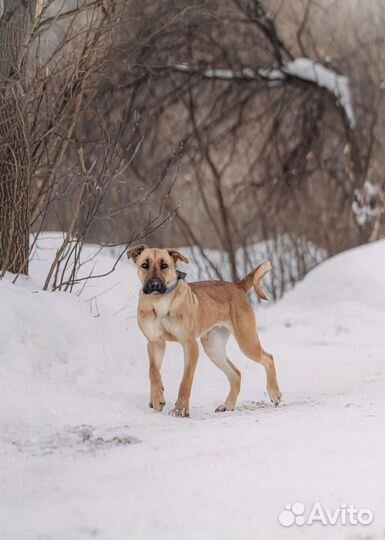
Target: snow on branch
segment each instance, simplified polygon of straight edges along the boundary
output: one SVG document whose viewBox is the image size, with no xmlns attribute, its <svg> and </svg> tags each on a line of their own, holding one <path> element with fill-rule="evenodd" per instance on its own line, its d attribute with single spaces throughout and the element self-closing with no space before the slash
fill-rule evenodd
<svg viewBox="0 0 385 540">
<path fill-rule="evenodd" d="M 227 69 L 223 68 L 211 68 L 203 69 L 186 64 L 176 64 L 172 66 L 174 70 L 186 73 L 198 73 L 202 76 L 206 78 L 210 78 L 226 80 L 237 79 L 254 79 L 258 78 L 258 74 L 253 70 L 249 68 L 244 68 L 240 70 Z"/>
<path fill-rule="evenodd" d="M 326 89 L 335 95 L 340 105 L 344 110 L 349 123 L 352 128 L 355 126 L 355 117 L 351 97 L 349 81 L 348 77 L 337 74 L 334 70 L 325 67 L 321 64 L 307 58 L 298 58 L 293 61 L 287 63 L 283 69 L 285 73 L 314 83 L 321 87 Z"/>
<path fill-rule="evenodd" d="M 318 62 L 304 57 L 300 57 L 283 65 L 282 68 L 261 68 L 256 71 L 248 67 L 238 70 L 219 68 L 209 68 L 203 69 L 186 64 L 176 64 L 172 67 L 177 71 L 188 73 L 197 73 L 206 78 L 212 78 L 224 80 L 254 80 L 262 78 L 268 80 L 272 83 L 276 83 L 284 80 L 289 76 L 313 83 L 327 90 L 335 96 L 339 104 L 343 109 L 347 119 L 351 128 L 355 127 L 355 117 L 351 97 L 349 78 L 338 74 L 334 70 L 327 68 Z"/>
</svg>

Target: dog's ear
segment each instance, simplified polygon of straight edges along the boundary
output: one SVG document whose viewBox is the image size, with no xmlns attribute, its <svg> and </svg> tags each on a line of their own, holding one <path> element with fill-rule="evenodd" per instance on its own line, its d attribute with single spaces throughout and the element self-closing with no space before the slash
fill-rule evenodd
<svg viewBox="0 0 385 540">
<path fill-rule="evenodd" d="M 127 257 L 128 259 L 132 258 L 135 263 L 136 261 L 139 256 L 144 250 L 148 248 L 148 246 L 144 244 L 142 244 L 137 246 L 127 251 Z"/>
<path fill-rule="evenodd" d="M 169 254 L 172 258 L 175 264 L 178 260 L 180 260 L 187 264 L 189 263 L 189 259 L 182 254 L 178 251 L 174 249 L 167 249 L 167 250 Z"/>
</svg>

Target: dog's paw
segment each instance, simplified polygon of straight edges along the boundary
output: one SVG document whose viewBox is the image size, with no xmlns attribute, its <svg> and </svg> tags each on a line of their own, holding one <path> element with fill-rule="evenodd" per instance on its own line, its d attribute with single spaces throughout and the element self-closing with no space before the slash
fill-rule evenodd
<svg viewBox="0 0 385 540">
<path fill-rule="evenodd" d="M 268 391 L 269 397 L 271 401 L 275 407 L 278 407 L 280 402 L 281 402 L 282 396 L 282 394 L 279 388 L 277 387 L 273 388 L 268 388 Z"/>
<path fill-rule="evenodd" d="M 222 404 L 217 407 L 216 407 L 215 411 L 216 413 L 220 412 L 233 411 L 234 409 L 234 407 L 229 406 L 225 404 Z"/>
<path fill-rule="evenodd" d="M 154 409 L 156 411 L 162 411 L 163 408 L 166 402 L 164 397 L 163 390 L 155 389 L 151 391 L 151 394 L 149 403 L 149 407 Z"/>
<path fill-rule="evenodd" d="M 149 407 L 154 409 L 154 410 L 159 412 L 163 410 L 163 408 L 166 403 L 165 401 L 161 401 L 157 402 L 149 402 Z"/>
<path fill-rule="evenodd" d="M 174 408 L 170 410 L 168 414 L 172 416 L 179 417 L 189 417 L 189 410 L 185 407 L 178 408 L 180 407 L 174 407 Z"/>
</svg>

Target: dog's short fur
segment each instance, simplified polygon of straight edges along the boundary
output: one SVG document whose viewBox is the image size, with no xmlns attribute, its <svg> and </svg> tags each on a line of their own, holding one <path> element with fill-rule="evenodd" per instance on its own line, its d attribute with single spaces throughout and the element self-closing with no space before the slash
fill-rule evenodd
<svg viewBox="0 0 385 540">
<path fill-rule="evenodd" d="M 207 355 L 217 367 L 225 373 L 230 383 L 230 391 L 224 403 L 218 406 L 216 412 L 234 410 L 240 389 L 241 373 L 229 359 L 226 353 L 226 342 L 232 332 L 244 354 L 252 360 L 263 365 L 266 372 L 268 394 L 274 405 L 279 405 L 281 394 L 277 381 L 273 356 L 263 350 L 257 334 L 255 316 L 246 294 L 253 285 L 259 297 L 266 299 L 259 282 L 271 268 L 270 263 L 266 261 L 241 280 L 235 283 L 220 281 L 206 281 L 190 283 L 178 279 L 176 265 L 178 259 L 188 264 L 188 259 L 175 249 L 158 249 L 140 245 L 128 251 L 127 256 L 133 259 L 137 266 L 139 277 L 143 285 L 138 306 L 138 325 L 148 341 L 149 369 L 151 390 L 149 406 L 160 412 L 165 404 L 164 390 L 160 371 L 165 350 L 166 341 L 178 341 L 184 349 L 184 371 L 175 407 L 170 413 L 176 416 L 188 416 L 191 389 L 199 352 L 197 340 L 199 337 Z M 167 288 L 171 288 L 177 284 L 174 290 L 167 292 Z M 158 287 L 154 294 L 151 287 Z"/>
</svg>

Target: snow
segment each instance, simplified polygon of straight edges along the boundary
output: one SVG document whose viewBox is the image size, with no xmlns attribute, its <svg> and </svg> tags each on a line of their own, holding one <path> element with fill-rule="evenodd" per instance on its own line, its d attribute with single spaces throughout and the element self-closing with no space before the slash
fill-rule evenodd
<svg viewBox="0 0 385 540">
<path fill-rule="evenodd" d="M 383 196 L 380 186 L 378 184 L 374 184 L 370 181 L 366 180 L 362 188 L 355 190 L 355 199 L 352 204 L 352 209 L 357 222 L 360 226 L 374 221 L 377 215 L 383 212 L 383 205 L 381 204 Z"/>
<path fill-rule="evenodd" d="M 257 267 L 263 260 L 270 260 L 276 270 L 274 275 L 269 273 L 263 283 L 269 297 L 273 297 L 272 289 L 275 281 L 275 287 L 277 294 L 282 287 L 286 290 L 290 289 L 296 281 L 300 280 L 301 274 L 297 253 L 301 253 L 303 258 L 303 265 L 309 269 L 315 266 L 327 257 L 327 252 L 310 241 L 302 237 L 294 238 L 290 235 L 280 234 L 272 240 L 257 242 L 240 248 L 235 251 L 236 264 L 240 275 L 248 273 L 251 269 Z M 231 280 L 231 266 L 229 261 L 228 254 L 218 249 L 206 248 L 204 252 L 212 267 L 201 254 L 200 248 L 195 246 L 181 248 L 191 262 L 188 266 L 183 266 L 183 270 L 187 271 L 191 281 L 202 279 L 219 279 L 213 268 L 219 269 L 221 278 L 227 280 Z"/>
<path fill-rule="evenodd" d="M 258 74 L 264 78 L 274 81 L 275 80 L 283 80 L 285 77 L 284 72 L 279 69 L 271 68 L 261 68 L 258 70 Z"/>
<path fill-rule="evenodd" d="M 149 410 L 146 344 L 137 327 L 135 313 L 139 286 L 134 265 L 123 259 L 112 275 L 77 286 L 76 294 L 40 291 L 58 238 L 47 235 L 36 251 L 31 267 L 31 278 L 19 278 L 14 286 L 9 274 L 0 283 L 0 539 L 7 540 L 160 539 L 210 540 L 289 539 L 380 539 L 384 529 L 384 356 L 385 338 L 383 314 L 385 305 L 383 271 L 385 240 L 357 248 L 322 263 L 278 303 L 257 312 L 259 331 L 265 349 L 274 353 L 284 400 L 279 408 L 272 407 L 266 398 L 263 370 L 243 357 L 234 342 L 229 343 L 229 354 L 244 374 L 238 408 L 232 413 L 214 414 L 214 409 L 227 393 L 227 381 L 202 353 L 193 387 L 190 419 L 181 419 L 166 415 L 176 397 L 182 370 L 182 353 L 179 345 L 169 344 L 163 368 L 167 405 L 162 414 Z M 344 503 L 370 509 L 376 517 L 371 525 L 295 525 L 287 528 L 280 525 L 277 517 L 287 504 L 302 502 L 308 510 L 315 501 L 333 510 Z M 111 253 L 99 253 L 92 263 L 98 272 L 113 266 Z M 97 248 L 88 245 L 86 254 L 90 261 Z"/>
<path fill-rule="evenodd" d="M 203 77 L 208 78 L 212 78 L 225 80 L 242 79 L 246 78 L 255 79 L 257 76 L 254 70 L 249 68 L 245 68 L 241 70 L 237 70 L 226 68 L 208 68 L 202 70 L 196 67 L 186 64 L 176 64 L 172 67 L 177 71 L 188 73 L 200 73 Z"/>
<path fill-rule="evenodd" d="M 339 74 L 334 71 L 311 59 L 303 57 L 299 57 L 283 65 L 281 69 L 273 68 L 261 68 L 257 71 L 259 75 L 273 82 L 284 79 L 286 74 L 307 81 L 314 83 L 334 94 L 338 102 L 343 109 L 351 127 L 353 128 L 356 122 L 352 102 L 349 78 Z"/>
<path fill-rule="evenodd" d="M 307 58 L 297 58 L 293 61 L 289 62 L 284 66 L 283 71 L 286 73 L 314 83 L 334 94 L 344 111 L 352 128 L 355 126 L 355 117 L 352 104 L 349 82 L 349 78 L 338 74 L 333 70 L 328 68 L 317 62 Z"/>
</svg>

